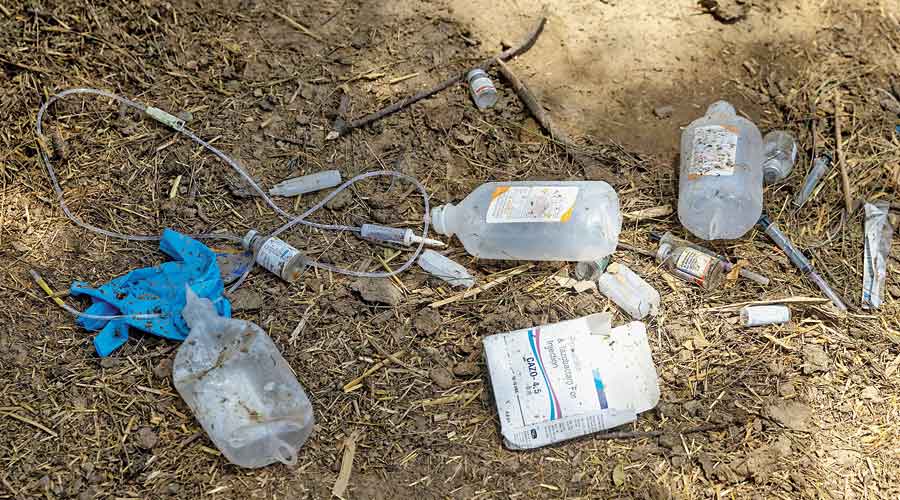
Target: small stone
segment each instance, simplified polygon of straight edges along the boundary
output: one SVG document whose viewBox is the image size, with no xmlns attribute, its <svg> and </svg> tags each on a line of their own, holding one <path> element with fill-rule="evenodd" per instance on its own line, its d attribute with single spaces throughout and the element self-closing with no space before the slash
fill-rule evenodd
<svg viewBox="0 0 900 500">
<path fill-rule="evenodd" d="M 264 301 L 262 294 L 246 288 L 241 288 L 232 294 L 230 298 L 231 299 L 232 311 L 248 311 L 260 309 Z"/>
<path fill-rule="evenodd" d="M 153 368 L 153 373 L 157 378 L 161 379 L 165 379 L 171 377 L 172 373 L 173 365 L 173 357 L 167 356 L 159 361 Z"/>
<path fill-rule="evenodd" d="M 675 449 L 682 446 L 682 444 L 680 440 L 676 434 L 667 433 L 660 436 L 659 439 L 660 446 L 671 449 Z"/>
<path fill-rule="evenodd" d="M 670 105 L 663 106 L 657 107 L 653 110 L 654 115 L 661 119 L 665 119 L 671 117 L 674 111 L 674 107 Z"/>
<path fill-rule="evenodd" d="M 519 142 L 526 143 L 540 142 L 543 139 L 540 125 L 531 117 L 527 117 L 521 124 L 518 135 Z"/>
<path fill-rule="evenodd" d="M 119 365 L 119 360 L 116 358 L 106 357 L 100 358 L 100 366 L 103 368 L 113 368 Z"/>
<path fill-rule="evenodd" d="M 454 132 L 454 137 L 460 142 L 465 145 L 471 144 L 475 139 L 474 135 L 464 133 L 459 131 Z"/>
<path fill-rule="evenodd" d="M 587 472 L 581 471 L 574 473 L 572 477 L 570 479 L 570 483 L 573 484 L 578 484 L 583 482 L 585 478 Z"/>
<path fill-rule="evenodd" d="M 541 304 L 536 300 L 529 298 L 526 302 L 524 306 L 526 312 L 530 314 L 534 314 L 539 313 L 542 309 Z"/>
<path fill-rule="evenodd" d="M 700 401 L 689 401 L 684 403 L 682 407 L 685 413 L 692 416 L 697 416 L 704 407 L 704 404 Z"/>
<path fill-rule="evenodd" d="M 810 426 L 809 421 L 812 416 L 812 410 L 805 404 L 795 401 L 783 401 L 766 407 L 765 412 L 767 417 L 789 429 L 804 431 L 809 430 Z"/>
<path fill-rule="evenodd" d="M 778 394 L 783 397 L 790 398 L 796 396 L 796 389 L 792 381 L 788 381 L 778 385 Z"/>
<path fill-rule="evenodd" d="M 710 342 L 701 335 L 696 335 L 698 336 L 693 337 L 693 344 L 696 349 L 703 349 L 710 346 Z"/>
<path fill-rule="evenodd" d="M 883 97 L 880 102 L 881 106 L 887 111 L 897 114 L 900 114 L 900 104 L 897 100 L 892 97 Z"/>
<path fill-rule="evenodd" d="M 458 376 L 463 377 L 467 377 L 476 375 L 480 373 L 480 369 L 478 365 L 472 362 L 462 362 L 456 364 L 453 369 L 453 373 Z"/>
<path fill-rule="evenodd" d="M 712 479 L 714 476 L 715 467 L 713 458 L 710 454 L 705 452 L 701 452 L 698 456 L 698 460 L 707 478 L 708 479 Z"/>
<path fill-rule="evenodd" d="M 442 321 L 440 314 L 437 310 L 430 308 L 426 308 L 418 312 L 413 321 L 413 327 L 420 335 L 430 336 L 435 334 L 440 330 Z"/>
<path fill-rule="evenodd" d="M 812 374 L 818 372 L 824 372 L 828 370 L 829 363 L 829 359 L 822 346 L 815 344 L 808 344 L 803 347 L 802 352 L 804 363 L 802 370 L 804 374 Z"/>
<path fill-rule="evenodd" d="M 315 97 L 316 93 L 315 88 L 311 85 L 307 84 L 303 84 L 300 93 L 301 97 L 307 100 L 311 100 Z"/>
<path fill-rule="evenodd" d="M 861 390 L 860 396 L 862 399 L 875 400 L 879 399 L 880 392 L 877 387 L 871 386 L 867 386 Z"/>
<path fill-rule="evenodd" d="M 686 461 L 685 457 L 681 456 L 675 456 L 671 458 L 671 462 L 674 468 L 675 467 L 683 467 Z"/>
<path fill-rule="evenodd" d="M 158 438 L 157 434 L 152 431 L 149 427 L 142 427 L 137 433 L 137 445 L 141 448 L 145 450 L 149 450 L 153 448 L 158 442 Z"/>
<path fill-rule="evenodd" d="M 12 248 L 18 252 L 24 253 L 29 252 L 31 251 L 30 247 L 19 241 L 12 241 L 11 244 Z"/>
<path fill-rule="evenodd" d="M 339 210 L 343 209 L 349 205 L 352 201 L 352 192 L 348 189 L 343 191 L 342 191 L 333 198 L 326 203 L 326 208 L 333 210 Z"/>
<path fill-rule="evenodd" d="M 434 383 L 440 388 L 445 390 L 454 386 L 455 382 L 453 374 L 447 369 L 443 367 L 438 367 L 433 369 L 429 372 L 429 376 Z"/>
<path fill-rule="evenodd" d="M 379 278 L 360 278 L 350 287 L 359 293 L 364 301 L 372 303 L 379 303 L 394 306 L 400 303 L 403 297 L 402 293 L 389 279 Z"/>
</svg>

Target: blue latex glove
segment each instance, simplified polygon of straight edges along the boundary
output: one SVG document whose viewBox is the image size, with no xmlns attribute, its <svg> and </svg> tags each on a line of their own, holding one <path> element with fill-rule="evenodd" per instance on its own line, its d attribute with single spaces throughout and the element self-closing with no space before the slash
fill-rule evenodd
<svg viewBox="0 0 900 500">
<path fill-rule="evenodd" d="M 147 319 L 124 318 L 111 320 L 101 320 L 79 317 L 75 322 L 89 331 L 99 331 L 93 342 L 99 356 L 106 356 L 124 344 L 128 338 L 129 327 L 172 340 L 183 341 L 190 331 L 181 314 L 185 301 L 185 288 L 188 284 L 198 296 L 212 300 L 219 314 L 225 317 L 231 317 L 231 305 L 223 296 L 224 288 L 214 252 L 200 242 L 167 228 L 163 233 L 160 242 L 160 249 L 175 260 L 154 267 L 138 269 L 115 279 L 99 288 L 91 288 L 87 283 L 75 282 L 70 286 L 71 296 L 89 295 L 94 303 L 84 313 L 94 315 L 120 315 L 163 314 L 158 317 Z"/>
</svg>

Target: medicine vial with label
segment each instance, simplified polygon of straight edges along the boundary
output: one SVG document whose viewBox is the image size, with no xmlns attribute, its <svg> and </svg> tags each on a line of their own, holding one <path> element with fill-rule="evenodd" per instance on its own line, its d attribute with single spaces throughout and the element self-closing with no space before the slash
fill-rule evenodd
<svg viewBox="0 0 900 500">
<path fill-rule="evenodd" d="M 762 166 L 763 158 L 762 138 L 758 129 L 751 121 L 736 115 L 734 107 L 725 101 L 718 101 L 710 106 L 704 116 L 691 123 L 682 133 L 681 150 L 678 211 L 679 220 L 692 234 L 704 240 L 735 239 L 744 235 L 754 226 L 762 212 L 763 176 Z"/>
<path fill-rule="evenodd" d="M 725 266 L 723 260 L 686 245 L 677 245 L 670 239 L 663 238 L 660 243 L 656 258 L 658 262 L 676 276 L 685 281 L 696 284 L 705 289 L 713 289 L 719 286 L 724 275 Z"/>
<path fill-rule="evenodd" d="M 434 208 L 431 213 L 431 221 L 436 232 L 446 236 L 456 235 L 470 254 L 478 258 L 512 260 L 570 261 L 595 261 L 613 253 L 617 245 L 622 221 L 617 193 L 607 183 L 599 181 L 529 181 L 521 182 L 487 183 L 477 188 L 457 205 L 449 204 Z"/>
</svg>

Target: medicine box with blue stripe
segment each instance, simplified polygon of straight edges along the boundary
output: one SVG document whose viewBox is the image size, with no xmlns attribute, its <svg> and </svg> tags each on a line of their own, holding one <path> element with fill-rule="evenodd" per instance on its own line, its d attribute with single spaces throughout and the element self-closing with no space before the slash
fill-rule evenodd
<svg viewBox="0 0 900 500">
<path fill-rule="evenodd" d="M 603 315 L 596 314 L 573 320 L 489 336 L 484 339 L 484 352 L 505 444 L 509 449 L 531 449 L 616 427 L 636 420 L 638 414 L 655 407 L 659 399 L 659 387 L 644 324 L 635 322 L 612 329 Z"/>
</svg>

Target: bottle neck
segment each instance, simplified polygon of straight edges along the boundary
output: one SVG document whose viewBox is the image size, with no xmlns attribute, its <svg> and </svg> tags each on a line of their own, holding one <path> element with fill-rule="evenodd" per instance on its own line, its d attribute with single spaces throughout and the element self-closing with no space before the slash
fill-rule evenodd
<svg viewBox="0 0 900 500">
<path fill-rule="evenodd" d="M 432 229 L 439 234 L 446 236 L 453 236 L 455 233 L 455 229 L 452 224 L 453 219 L 453 211 L 457 208 L 452 204 L 447 204 L 442 206 L 432 209 L 430 218 L 431 218 Z"/>
<path fill-rule="evenodd" d="M 735 108 L 729 103 L 725 101 L 717 101 L 709 106 L 706 112 L 706 116 L 710 116 L 725 117 L 732 116 L 736 114 Z"/>
</svg>

